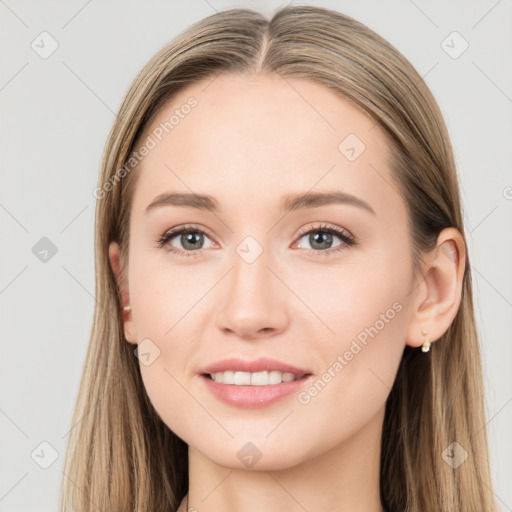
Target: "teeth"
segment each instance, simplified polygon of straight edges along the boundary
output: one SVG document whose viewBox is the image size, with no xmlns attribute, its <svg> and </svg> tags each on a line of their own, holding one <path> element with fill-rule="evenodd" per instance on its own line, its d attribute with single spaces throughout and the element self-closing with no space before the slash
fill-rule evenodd
<svg viewBox="0 0 512 512">
<path fill-rule="evenodd" d="M 217 372 L 209 375 L 215 382 L 227 384 L 242 385 L 249 385 L 258 386 L 274 384 L 279 384 L 283 382 L 290 382 L 302 377 L 302 375 L 296 375 L 288 372 L 272 371 L 251 372 L 231 371 L 226 371 L 224 372 Z"/>
</svg>

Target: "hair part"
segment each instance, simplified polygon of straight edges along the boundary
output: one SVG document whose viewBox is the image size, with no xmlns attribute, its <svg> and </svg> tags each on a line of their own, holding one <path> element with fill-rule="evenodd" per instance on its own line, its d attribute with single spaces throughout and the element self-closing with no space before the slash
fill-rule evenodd
<svg viewBox="0 0 512 512">
<path fill-rule="evenodd" d="M 129 88 L 110 133 L 103 156 L 98 187 L 115 177 L 160 109 L 186 86 L 219 74 L 239 74 L 270 73 L 289 78 L 305 78 L 329 88 L 373 118 L 388 139 L 394 185 L 407 206 L 414 269 L 419 270 L 422 254 L 435 246 L 438 233 L 446 227 L 457 227 L 465 240 L 456 169 L 448 134 L 436 101 L 415 68 L 391 44 L 363 24 L 334 10 L 309 6 L 290 6 L 280 10 L 269 20 L 253 10 L 236 9 L 220 12 L 197 22 L 164 47 L 144 66 Z M 132 170 L 97 203 L 95 250 L 97 304 L 66 455 L 61 500 L 61 511 L 111 509 L 121 511 L 175 510 L 188 490 L 187 445 L 163 423 L 146 394 L 132 346 L 124 339 L 119 288 L 109 263 L 108 246 L 114 240 L 120 244 L 122 276 L 127 277 L 130 213 L 138 173 Z M 434 509 L 440 512 L 496 510 L 492 495 L 485 423 L 481 358 L 474 316 L 469 258 L 467 258 L 460 307 L 452 324 L 427 356 L 406 346 L 394 384 L 387 400 L 382 439 L 380 484 L 382 502 L 389 511 L 421 512 Z M 454 470 L 442 459 L 442 451 L 455 440 L 469 453 L 466 462 Z"/>
</svg>

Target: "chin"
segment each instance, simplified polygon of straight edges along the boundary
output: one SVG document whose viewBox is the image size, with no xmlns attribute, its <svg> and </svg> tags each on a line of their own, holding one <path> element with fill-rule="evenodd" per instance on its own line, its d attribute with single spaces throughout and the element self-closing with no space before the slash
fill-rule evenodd
<svg viewBox="0 0 512 512">
<path fill-rule="evenodd" d="M 268 440 L 264 447 L 264 438 L 259 443 L 257 438 L 254 442 L 248 441 L 231 440 L 229 444 L 222 443 L 212 448 L 211 443 L 204 451 L 199 448 L 195 449 L 204 456 L 209 459 L 217 465 L 233 470 L 264 471 L 277 471 L 290 469 L 304 462 L 316 454 L 304 452 L 304 445 L 295 447 L 282 443 L 276 438 L 275 443 L 269 443 Z"/>
</svg>

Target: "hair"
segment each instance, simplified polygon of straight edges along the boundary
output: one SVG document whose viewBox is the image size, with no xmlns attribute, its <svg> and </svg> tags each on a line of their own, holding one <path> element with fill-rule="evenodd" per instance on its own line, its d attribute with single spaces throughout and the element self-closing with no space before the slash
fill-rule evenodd
<svg viewBox="0 0 512 512">
<path fill-rule="evenodd" d="M 69 438 L 62 481 L 60 510 L 96 510 L 137 511 L 176 510 L 188 489 L 188 446 L 165 425 L 148 399 L 133 348 L 124 338 L 120 289 L 109 262 L 108 249 L 112 240 L 120 244 L 121 274 L 126 280 L 130 212 L 137 171 L 127 172 L 124 166 L 157 112 L 179 91 L 193 83 L 224 73 L 247 75 L 261 73 L 309 79 L 335 92 L 375 120 L 388 140 L 392 176 L 407 207 L 414 269 L 419 270 L 422 254 L 435 246 L 439 232 L 446 227 L 456 227 L 465 239 L 456 168 L 447 129 L 435 99 L 417 71 L 395 47 L 363 24 L 334 10 L 310 6 L 291 6 L 278 10 L 270 20 L 250 9 L 232 9 L 217 13 L 194 24 L 161 49 L 141 70 L 126 93 L 108 138 L 102 160 L 95 223 L 96 304 L 92 329 Z M 380 489 L 382 502 L 387 510 L 415 512 L 496 511 L 491 484 L 485 415 L 481 357 L 474 314 L 469 257 L 464 272 L 460 306 L 450 327 L 427 354 L 406 345 L 386 406 L 381 445 Z M 453 469 L 443 458 L 443 451 L 456 440 L 469 455 L 461 466 Z"/>
</svg>

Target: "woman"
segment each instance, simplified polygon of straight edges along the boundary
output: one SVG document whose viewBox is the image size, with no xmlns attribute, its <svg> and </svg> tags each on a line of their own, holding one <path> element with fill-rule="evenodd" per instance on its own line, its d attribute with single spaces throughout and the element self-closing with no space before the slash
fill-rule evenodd
<svg viewBox="0 0 512 512">
<path fill-rule="evenodd" d="M 74 418 L 63 481 L 61 510 L 336 511 L 494 511 L 485 425 L 480 354 L 473 311 L 471 281 L 454 160 L 445 125 L 433 96 L 409 62 L 390 44 L 362 24 L 342 14 L 321 7 L 284 7 L 269 21 L 254 11 L 238 9 L 218 13 L 195 24 L 155 55 L 130 86 L 107 142 L 96 197 L 97 304 L 92 334 Z"/>
</svg>

